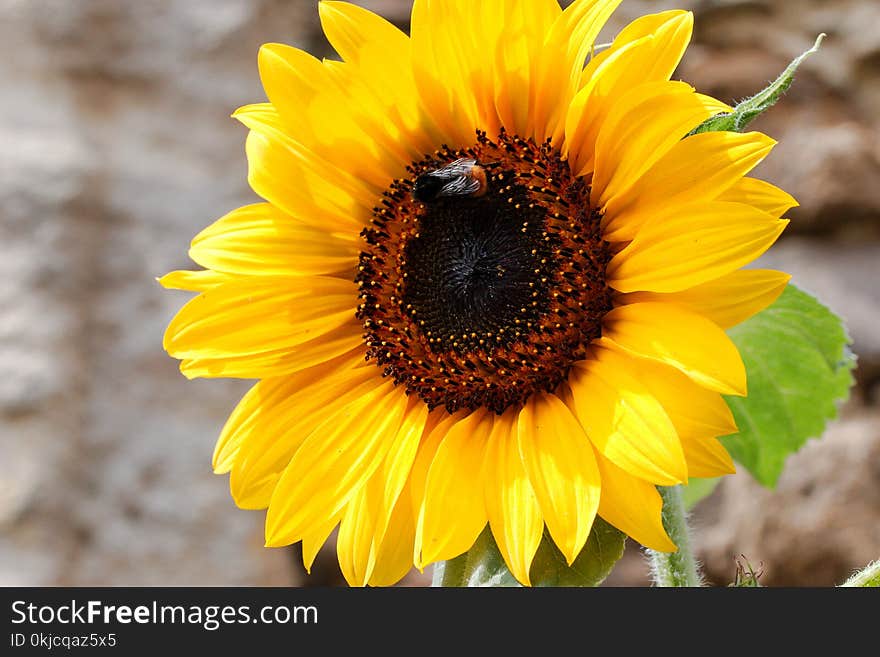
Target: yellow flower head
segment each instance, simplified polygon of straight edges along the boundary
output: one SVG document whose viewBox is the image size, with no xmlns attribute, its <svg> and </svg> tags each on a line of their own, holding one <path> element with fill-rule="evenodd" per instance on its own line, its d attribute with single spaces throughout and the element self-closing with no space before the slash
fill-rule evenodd
<svg viewBox="0 0 880 657">
<path fill-rule="evenodd" d="M 731 473 L 735 466 L 717 438 L 737 431 L 722 395 L 746 395 L 746 376 L 738 351 L 723 331 L 772 303 L 790 278 L 777 271 L 741 270 L 777 240 L 794 199 L 768 183 L 745 176 L 775 145 L 762 133 L 711 132 L 687 136 L 700 122 L 730 107 L 670 78 L 690 40 L 693 15 L 671 10 L 635 20 L 598 54 L 593 41 L 620 0 L 577 0 L 563 11 L 554 0 L 415 0 L 410 37 L 370 11 L 338 1 L 318 5 L 324 31 L 343 61 L 321 61 L 293 47 L 269 43 L 260 49 L 259 69 L 269 102 L 243 107 L 234 114 L 248 129 L 249 184 L 266 202 L 235 209 L 194 238 L 189 254 L 205 270 L 171 272 L 162 284 L 199 293 L 170 323 L 163 343 L 186 376 L 259 378 L 230 416 L 214 452 L 215 472 L 230 473 L 231 494 L 241 508 L 267 508 L 266 541 L 272 547 L 302 541 L 306 568 L 337 524 L 339 565 L 350 584 L 392 585 L 412 567 L 452 558 L 469 549 L 487 523 L 511 572 L 524 584 L 545 527 L 570 564 L 582 549 L 597 514 L 645 546 L 662 551 L 675 550 L 661 523 L 661 499 L 655 487 Z"/>
</svg>

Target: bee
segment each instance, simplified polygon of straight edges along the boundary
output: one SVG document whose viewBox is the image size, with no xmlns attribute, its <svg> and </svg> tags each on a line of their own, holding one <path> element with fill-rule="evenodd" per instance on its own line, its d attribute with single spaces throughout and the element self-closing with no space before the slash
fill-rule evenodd
<svg viewBox="0 0 880 657">
<path fill-rule="evenodd" d="M 442 197 L 479 197 L 487 192 L 487 178 L 485 169 L 474 159 L 463 158 L 454 161 L 447 165 L 435 170 L 429 171 L 417 177 L 414 183 L 412 194 L 416 200 L 424 202 L 434 201 Z"/>
</svg>

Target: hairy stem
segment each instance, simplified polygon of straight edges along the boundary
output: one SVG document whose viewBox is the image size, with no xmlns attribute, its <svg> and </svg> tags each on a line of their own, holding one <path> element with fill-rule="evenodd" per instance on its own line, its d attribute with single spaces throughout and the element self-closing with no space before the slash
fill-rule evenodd
<svg viewBox="0 0 880 657">
<path fill-rule="evenodd" d="M 657 487 L 663 500 L 662 518 L 664 527 L 671 539 L 678 547 L 677 552 L 670 553 L 648 550 L 654 582 L 657 587 L 697 587 L 702 584 L 696 561 L 692 553 L 681 489 L 680 485 L 671 487 Z"/>
<path fill-rule="evenodd" d="M 880 587 L 880 559 L 870 564 L 865 568 L 854 575 L 841 585 L 843 587 Z"/>
</svg>

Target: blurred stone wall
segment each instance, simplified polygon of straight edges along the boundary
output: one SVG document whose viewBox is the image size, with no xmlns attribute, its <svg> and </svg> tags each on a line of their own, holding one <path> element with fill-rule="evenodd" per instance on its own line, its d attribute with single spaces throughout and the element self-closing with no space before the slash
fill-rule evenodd
<svg viewBox="0 0 880 657">
<path fill-rule="evenodd" d="M 160 347 L 163 328 L 188 295 L 160 290 L 153 277 L 188 264 L 185 248 L 193 234 L 228 210 L 255 199 L 245 182 L 244 129 L 228 116 L 238 106 L 263 99 L 255 66 L 259 43 L 280 40 L 328 56 L 312 0 L 0 0 L 0 424 L 0 585 L 298 585 L 304 582 L 290 551 L 263 549 L 261 513 L 236 510 L 228 495 L 226 478 L 210 474 L 210 457 L 216 435 L 247 382 L 215 380 L 187 382 Z M 803 206 L 790 213 L 792 227 L 766 263 L 793 272 L 796 281 L 847 317 L 860 361 L 857 397 L 821 442 L 814 441 L 792 460 L 777 491 L 763 491 L 745 473 L 728 479 L 697 511 L 697 540 L 712 580 L 729 581 L 738 553 L 763 564 L 768 584 L 830 584 L 880 553 L 880 419 L 876 387 L 880 367 L 880 140 L 880 5 L 874 0 L 789 1 L 685 0 L 674 2 L 625 1 L 607 35 L 638 14 L 679 6 L 696 10 L 696 38 L 678 75 L 729 102 L 755 92 L 824 31 L 829 35 L 821 54 L 808 61 L 789 95 L 756 125 L 782 142 L 757 173 L 796 194 Z M 376 0 L 362 3 L 406 27 L 408 0 Z M 629 585 L 645 581 L 641 557 L 635 551 L 611 582 Z M 309 583 L 335 581 L 327 565 Z"/>
</svg>

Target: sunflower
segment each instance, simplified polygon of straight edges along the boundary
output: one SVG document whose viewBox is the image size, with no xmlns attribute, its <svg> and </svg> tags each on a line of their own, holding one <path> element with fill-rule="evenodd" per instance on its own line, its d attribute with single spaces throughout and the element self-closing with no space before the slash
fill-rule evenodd
<svg viewBox="0 0 880 657">
<path fill-rule="evenodd" d="M 246 145 L 250 186 L 266 201 L 234 210 L 194 237 L 189 254 L 204 270 L 169 272 L 161 284 L 198 293 L 169 323 L 163 344 L 186 376 L 259 379 L 230 415 L 215 449 L 214 469 L 230 475 L 231 494 L 240 508 L 267 509 L 266 544 L 281 547 L 301 540 L 306 569 L 336 526 L 339 564 L 350 585 L 392 585 L 411 569 L 465 553 L 488 524 L 510 571 L 523 584 L 545 529 L 570 564 L 583 548 L 597 514 L 643 545 L 659 551 L 676 550 L 662 526 L 658 487 L 734 472 L 733 462 L 717 438 L 737 431 L 722 395 L 746 395 L 746 375 L 740 356 L 724 331 L 772 303 L 790 279 L 785 273 L 741 268 L 767 250 L 788 223 L 780 216 L 796 203 L 788 194 L 747 174 L 776 143 L 762 133 L 691 132 L 701 121 L 732 108 L 671 77 L 689 41 L 694 20 L 688 11 L 668 11 L 637 18 L 597 53 L 593 42 L 620 0 L 577 0 L 563 11 L 554 0 L 415 0 L 409 36 L 365 8 L 341 2 L 319 3 L 323 31 L 343 61 L 321 61 L 294 47 L 268 43 L 259 51 L 259 71 L 269 102 L 244 106 L 233 115 L 249 129 Z"/>
</svg>

